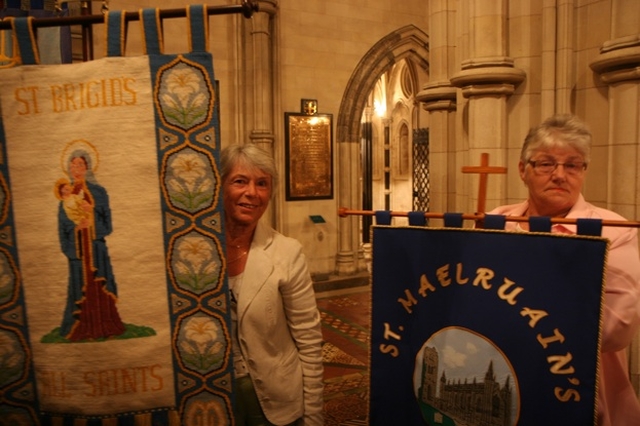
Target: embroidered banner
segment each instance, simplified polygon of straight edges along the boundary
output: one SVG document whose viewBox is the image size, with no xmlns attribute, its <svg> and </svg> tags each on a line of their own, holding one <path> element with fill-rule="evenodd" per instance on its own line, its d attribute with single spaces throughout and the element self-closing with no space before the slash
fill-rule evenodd
<svg viewBox="0 0 640 426">
<path fill-rule="evenodd" d="M 71 42 L 71 33 L 69 25 L 59 27 L 42 27 L 38 29 L 38 50 L 40 54 L 40 64 L 72 63 Z M 22 17 L 31 16 L 37 18 L 44 18 L 65 17 L 69 15 L 69 2 L 63 2 L 58 9 L 58 2 L 51 0 L 32 0 L 28 1 L 18 0 L 0 0 L 0 21 L 10 17 Z M 11 30 L 0 30 L 0 67 L 14 66 L 13 45 Z"/>
<path fill-rule="evenodd" d="M 219 170 L 219 116 L 212 59 L 206 48 L 208 16 L 205 6 L 192 6 L 187 9 L 190 53 L 164 56 L 158 10 L 146 9 L 141 12 L 148 55 L 124 58 L 125 24 L 123 12 L 110 12 L 107 17 L 107 58 L 81 64 L 37 66 L 38 57 L 30 19 L 14 19 L 14 29 L 24 66 L 0 70 L 0 142 L 3 150 L 0 160 L 0 384 L 0 418 L 19 425 L 94 421 L 90 424 L 143 421 L 149 424 L 196 424 L 199 417 L 219 425 L 233 423 L 228 301 L 226 288 Z"/>
<path fill-rule="evenodd" d="M 596 425 L 596 397 L 604 271 L 608 241 L 604 238 L 547 234 L 463 229 L 374 226 L 373 232 L 372 328 L 369 419 L 371 425 L 536 425 Z"/>
</svg>

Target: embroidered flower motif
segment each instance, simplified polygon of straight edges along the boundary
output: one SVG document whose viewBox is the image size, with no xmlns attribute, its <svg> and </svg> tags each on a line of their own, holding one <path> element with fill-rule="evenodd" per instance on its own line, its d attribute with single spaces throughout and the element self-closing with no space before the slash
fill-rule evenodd
<svg viewBox="0 0 640 426">
<path fill-rule="evenodd" d="M 190 97 L 193 93 L 197 93 L 200 87 L 201 79 L 199 75 L 191 68 L 174 68 L 173 70 L 169 71 L 166 82 L 168 91 L 175 94 L 183 105 L 187 103 Z"/>
<path fill-rule="evenodd" d="M 17 340 L 13 334 L 8 332 L 0 331 L 0 387 L 5 385 L 20 376 L 25 359 L 24 353 L 21 348 Z"/>
<path fill-rule="evenodd" d="M 179 155 L 172 161 L 171 166 L 174 176 L 183 181 L 187 189 L 192 193 L 195 189 L 196 181 L 206 176 L 206 165 L 204 161 L 195 153 L 184 153 Z"/>
<path fill-rule="evenodd" d="M 174 254 L 172 261 L 172 266 L 175 278 L 179 286 L 183 288 L 199 294 L 218 285 L 220 277 L 220 256 L 216 245 L 208 238 L 195 232 L 193 232 L 178 239 L 175 245 Z"/>
<path fill-rule="evenodd" d="M 183 362 L 192 368 L 201 372 L 208 372 L 220 366 L 224 358 L 225 346 L 225 339 L 218 321 L 214 318 L 203 315 L 199 315 L 188 318 L 182 325 L 181 330 L 182 337 L 179 349 Z"/>
<path fill-rule="evenodd" d="M 184 408 L 183 414 L 184 424 L 190 425 L 193 424 L 202 424 L 202 419 L 206 419 L 208 423 L 214 425 L 228 425 L 230 416 L 227 403 L 222 397 L 206 391 L 202 391 L 187 399 Z"/>
<path fill-rule="evenodd" d="M 201 70 L 183 62 L 178 62 L 162 74 L 158 99 L 162 110 L 163 116 L 167 122 L 184 130 L 188 130 L 204 121 L 210 108 L 211 91 Z"/>
<path fill-rule="evenodd" d="M 203 237 L 195 236 L 188 236 L 181 240 L 178 246 L 178 250 L 180 254 L 180 258 L 186 261 L 196 270 L 200 270 L 202 264 L 208 260 L 212 260 L 212 248 Z"/>
<path fill-rule="evenodd" d="M 168 162 L 168 172 L 165 177 L 165 183 L 171 201 L 174 206 L 181 208 L 193 213 L 210 206 L 214 199 L 215 181 L 210 161 L 206 156 L 192 149 L 188 148 L 173 155 Z"/>
</svg>

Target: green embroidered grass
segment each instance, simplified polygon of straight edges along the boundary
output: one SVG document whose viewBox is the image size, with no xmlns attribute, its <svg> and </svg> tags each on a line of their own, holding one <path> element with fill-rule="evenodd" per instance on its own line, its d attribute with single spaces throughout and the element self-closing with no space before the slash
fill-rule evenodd
<svg viewBox="0 0 640 426">
<path fill-rule="evenodd" d="M 40 340 L 41 343 L 75 343 L 98 342 L 113 340 L 123 340 L 133 338 L 147 337 L 156 335 L 156 331 L 151 328 L 146 326 L 139 326 L 132 324 L 125 324 L 125 332 L 117 336 L 107 337 L 103 338 L 82 340 L 73 342 L 60 335 L 60 327 L 57 327 L 49 333 Z"/>
</svg>

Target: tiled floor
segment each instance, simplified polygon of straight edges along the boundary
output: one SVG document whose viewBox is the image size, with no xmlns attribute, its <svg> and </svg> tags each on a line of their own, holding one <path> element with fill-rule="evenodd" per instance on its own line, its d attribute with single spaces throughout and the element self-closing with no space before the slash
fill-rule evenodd
<svg viewBox="0 0 640 426">
<path fill-rule="evenodd" d="M 325 426 L 365 425 L 368 409 L 368 397 L 369 377 L 368 373 L 369 357 L 369 327 L 371 311 L 369 286 L 318 293 L 318 307 L 322 317 L 324 343 L 323 352 L 325 375 Z"/>
</svg>

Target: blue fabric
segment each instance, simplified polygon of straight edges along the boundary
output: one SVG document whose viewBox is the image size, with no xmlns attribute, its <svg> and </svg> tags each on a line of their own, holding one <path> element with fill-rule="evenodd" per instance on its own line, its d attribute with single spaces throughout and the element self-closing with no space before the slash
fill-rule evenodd
<svg viewBox="0 0 640 426">
<path fill-rule="evenodd" d="M 390 225 L 391 223 L 391 212 L 389 211 L 376 211 L 374 213 L 376 220 L 376 224 L 381 225 Z"/>
<path fill-rule="evenodd" d="M 487 214 L 484 218 L 484 228 L 486 229 L 503 230 L 505 226 L 506 222 L 506 217 L 503 215 L 491 214 Z"/>
<path fill-rule="evenodd" d="M 581 218 L 577 220 L 577 231 L 578 235 L 601 236 L 602 228 L 602 220 L 598 219 L 587 219 Z"/>
<path fill-rule="evenodd" d="M 141 22 L 143 23 L 146 51 L 147 54 L 162 54 L 162 36 L 159 18 L 159 13 L 158 9 L 147 8 L 142 10 L 141 15 Z"/>
<path fill-rule="evenodd" d="M 189 24 L 191 47 L 191 52 L 207 52 L 208 30 L 208 16 L 206 12 L 206 5 L 190 5 L 187 10 L 189 18 Z"/>
<path fill-rule="evenodd" d="M 531 216 L 529 219 L 529 226 L 531 232 L 550 232 L 552 223 L 550 217 L 540 216 Z"/>
<path fill-rule="evenodd" d="M 408 217 L 409 225 L 414 226 L 424 226 L 428 223 L 427 222 L 425 215 L 423 211 L 410 211 L 412 212 L 408 212 Z"/>
<path fill-rule="evenodd" d="M 124 56 L 125 42 L 125 30 L 124 11 L 109 11 L 106 16 L 107 38 L 107 56 L 112 57 Z"/>
<path fill-rule="evenodd" d="M 604 238 L 565 236 L 553 234 L 457 229 L 373 226 L 372 319 L 369 424 L 373 426 L 434 424 L 453 425 L 453 419 L 487 410 L 502 424 L 525 426 L 554 425 L 595 425 L 596 381 L 605 260 L 608 243 Z M 462 399 L 473 401 L 468 408 L 447 406 L 448 401 Z M 485 392 L 493 393 L 490 402 L 484 398 Z M 553 338 L 556 331 L 564 336 L 562 340 Z"/>
<path fill-rule="evenodd" d="M 6 8 L 10 8 L 21 9 L 23 6 L 23 0 L 5 0 L 4 3 L 4 7 Z M 30 0 L 29 3 L 29 7 L 32 9 L 43 9 L 44 7 L 44 0 Z"/>
<path fill-rule="evenodd" d="M 461 228 L 463 225 L 463 218 L 461 213 L 444 213 L 444 226 L 446 227 L 457 228 Z"/>
<path fill-rule="evenodd" d="M 45 0 L 28 0 L 27 4 L 26 6 L 30 9 L 44 9 L 45 5 Z M 24 7 L 24 0 L 9 0 L 8 3 L 9 5 L 13 4 L 13 7 Z"/>
<path fill-rule="evenodd" d="M 32 22 L 34 18 L 30 17 L 16 17 L 13 21 L 14 35 L 16 38 L 22 62 L 22 65 L 31 65 L 38 64 L 39 60 L 37 52 L 37 46 L 34 31 L 33 33 Z"/>
</svg>

